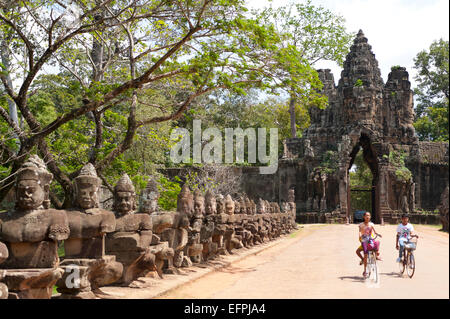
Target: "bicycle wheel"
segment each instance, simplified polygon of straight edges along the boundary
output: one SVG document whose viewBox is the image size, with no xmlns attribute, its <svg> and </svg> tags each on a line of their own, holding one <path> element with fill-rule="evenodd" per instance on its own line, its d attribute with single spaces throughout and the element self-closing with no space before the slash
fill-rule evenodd
<svg viewBox="0 0 450 319">
<path fill-rule="evenodd" d="M 405 257 L 402 257 L 402 258 L 398 264 L 399 265 L 399 269 L 400 275 L 404 275 L 403 274 L 405 270 L 405 263 L 404 261 Z M 405 251 L 404 254 L 406 253 Z"/>
<path fill-rule="evenodd" d="M 415 259 L 413 253 L 409 253 L 408 256 L 408 262 L 406 268 L 408 276 L 411 278 L 413 277 L 415 270 Z"/>
<path fill-rule="evenodd" d="M 374 253 L 372 253 L 372 263 L 373 281 L 376 283 L 378 283 L 379 277 L 378 271 L 376 258 L 376 254 Z"/>
<path fill-rule="evenodd" d="M 372 271 L 371 259 L 371 255 L 369 251 L 367 258 L 367 268 L 366 266 L 367 271 L 367 275 L 366 279 L 370 279 Z"/>
</svg>

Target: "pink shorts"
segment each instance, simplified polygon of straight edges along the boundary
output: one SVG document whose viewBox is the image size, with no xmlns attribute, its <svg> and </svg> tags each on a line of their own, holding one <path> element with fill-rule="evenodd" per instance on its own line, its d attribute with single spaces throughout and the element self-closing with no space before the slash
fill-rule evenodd
<svg viewBox="0 0 450 319">
<path fill-rule="evenodd" d="M 369 253 L 368 252 L 368 251 L 373 250 L 377 251 L 379 250 L 380 242 L 377 240 L 374 241 L 366 242 L 361 243 L 365 254 Z"/>
</svg>

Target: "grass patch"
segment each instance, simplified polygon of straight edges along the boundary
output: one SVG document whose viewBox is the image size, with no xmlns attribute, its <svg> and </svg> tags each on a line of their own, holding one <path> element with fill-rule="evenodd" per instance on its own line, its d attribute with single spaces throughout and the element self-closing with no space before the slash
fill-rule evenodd
<svg viewBox="0 0 450 319">
<path fill-rule="evenodd" d="M 302 231 L 303 227 L 299 229 L 294 232 L 289 234 L 290 239 L 291 238 L 293 238 L 297 237 L 300 233 Z"/>
<path fill-rule="evenodd" d="M 58 246 L 58 256 L 61 258 L 65 256 L 64 241 L 61 241 Z"/>
</svg>

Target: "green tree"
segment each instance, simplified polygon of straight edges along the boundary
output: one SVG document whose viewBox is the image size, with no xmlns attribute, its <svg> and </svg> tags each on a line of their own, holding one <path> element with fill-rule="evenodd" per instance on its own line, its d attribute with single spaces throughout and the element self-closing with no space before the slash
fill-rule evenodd
<svg viewBox="0 0 450 319">
<path fill-rule="evenodd" d="M 428 51 L 425 50 L 418 53 L 414 60 L 415 66 L 418 73 L 415 78 L 418 84 L 414 90 L 418 103 L 416 107 L 416 117 L 414 125 L 419 137 L 421 140 L 442 141 L 449 141 L 449 124 L 448 120 L 449 112 L 449 42 L 441 39 L 432 43 Z"/>
<path fill-rule="evenodd" d="M 313 6 L 308 0 L 305 4 L 294 3 L 276 8 L 269 7 L 262 10 L 259 14 L 260 19 L 271 25 L 283 36 L 278 44 L 280 52 L 294 50 L 298 55 L 290 59 L 283 59 L 277 65 L 279 71 L 277 75 L 282 87 L 290 97 L 289 102 L 291 137 L 297 137 L 296 117 L 295 112 L 299 104 L 306 108 L 313 106 L 324 108 L 327 104 L 327 98 L 316 92 L 323 87 L 317 73 L 312 67 L 320 60 L 330 60 L 342 65 L 345 57 L 349 50 L 354 35 L 346 31 L 344 18 L 320 6 Z M 291 68 L 300 61 L 310 68 L 300 69 L 300 73 L 292 72 Z M 294 83 L 302 88 L 301 90 L 294 89 Z"/>
<path fill-rule="evenodd" d="M 364 159 L 362 150 L 360 150 L 355 157 L 353 165 L 353 169 L 349 170 L 350 180 L 350 188 L 360 187 L 369 190 L 372 185 L 373 175 L 368 165 Z M 351 195 L 351 205 L 352 211 L 359 210 L 372 211 L 372 195 L 370 191 L 352 191 L 350 195 Z"/>
<path fill-rule="evenodd" d="M 354 164 L 354 169 L 349 172 L 350 176 L 350 183 L 351 187 L 360 186 L 372 186 L 372 182 L 373 176 L 369 166 L 364 159 L 362 150 L 360 150 L 355 157 Z"/>
<path fill-rule="evenodd" d="M 44 158 L 63 195 L 61 204 L 53 198 L 53 204 L 67 206 L 71 203 L 72 180 L 83 163 L 90 161 L 104 181 L 112 181 L 123 170 L 139 171 L 140 160 L 134 155 L 126 154 L 136 140 L 145 135 L 149 126 L 156 132 L 160 123 L 179 119 L 197 98 L 219 89 L 242 94 L 253 86 L 267 93 L 287 84 L 298 95 L 319 86 L 317 77 L 295 46 L 280 47 L 281 37 L 272 24 L 264 24 L 259 17 L 248 17 L 244 0 L 205 0 L 183 1 L 159 0 L 82 1 L 62 0 L 28 0 L 11 2 L 0 2 L 0 43 L 8 43 L 9 52 L 15 59 L 8 61 L 9 67 L 3 66 L 0 78 L 3 85 L 0 113 L 1 130 L 7 135 L 1 145 L 4 160 L 1 164 L 4 176 L 0 189 L 1 199 L 11 188 L 14 174 L 30 153 L 37 153 Z M 20 127 L 12 118 L 7 105 L 10 100 L 14 101 L 19 115 L 23 120 Z M 20 146 L 16 153 L 10 146 L 8 136 L 18 136 Z M 284 75 L 282 83 L 278 82 L 279 65 L 284 65 Z M 49 86 L 56 95 L 39 90 Z M 42 77 L 44 72 L 55 77 Z M 61 156 L 72 156 L 69 161 Z M 14 81 L 13 86 L 6 75 Z"/>
</svg>

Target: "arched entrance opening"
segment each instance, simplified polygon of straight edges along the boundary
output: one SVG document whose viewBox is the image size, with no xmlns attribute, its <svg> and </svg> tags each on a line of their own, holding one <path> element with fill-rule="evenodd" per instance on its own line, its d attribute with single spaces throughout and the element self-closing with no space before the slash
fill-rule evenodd
<svg viewBox="0 0 450 319">
<path fill-rule="evenodd" d="M 348 175 L 349 180 L 347 184 L 348 186 L 347 194 L 348 210 L 348 215 L 354 222 L 358 222 L 360 218 L 360 214 L 355 214 L 356 211 L 369 211 L 372 215 L 372 221 L 378 223 L 380 222 L 378 191 L 378 161 L 369 137 L 362 133 L 358 142 L 354 147 L 350 155 L 350 162 L 348 168 Z"/>
</svg>

